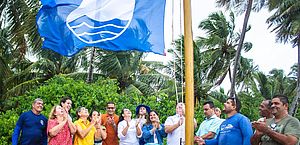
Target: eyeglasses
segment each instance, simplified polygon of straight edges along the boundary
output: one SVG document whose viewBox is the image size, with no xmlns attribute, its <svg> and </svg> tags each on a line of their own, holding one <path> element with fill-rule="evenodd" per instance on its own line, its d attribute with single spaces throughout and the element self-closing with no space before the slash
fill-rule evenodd
<svg viewBox="0 0 300 145">
<path fill-rule="evenodd" d="M 107 109 L 115 109 L 115 107 L 107 107 Z"/>
</svg>

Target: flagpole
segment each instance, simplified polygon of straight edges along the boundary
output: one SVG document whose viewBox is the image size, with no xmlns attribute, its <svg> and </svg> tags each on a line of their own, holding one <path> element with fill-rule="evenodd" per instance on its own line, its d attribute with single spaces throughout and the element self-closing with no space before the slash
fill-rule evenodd
<svg viewBox="0 0 300 145">
<path fill-rule="evenodd" d="M 189 0 L 184 0 L 183 7 L 184 5 L 184 48 L 185 68 L 185 84 L 186 82 L 185 89 L 185 103 L 186 103 L 185 107 L 186 112 L 185 129 L 185 144 L 188 145 L 193 145 L 194 143 L 193 138 L 194 140 L 194 82 L 193 77 L 194 73 L 193 58 L 193 49 L 192 30 L 191 9 L 191 1 Z"/>
</svg>

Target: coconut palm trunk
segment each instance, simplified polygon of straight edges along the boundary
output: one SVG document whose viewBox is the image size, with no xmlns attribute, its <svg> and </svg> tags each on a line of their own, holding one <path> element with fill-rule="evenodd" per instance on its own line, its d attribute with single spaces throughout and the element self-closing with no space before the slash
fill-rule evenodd
<svg viewBox="0 0 300 145">
<path fill-rule="evenodd" d="M 92 53 L 91 53 L 89 66 L 87 80 L 86 81 L 87 83 L 91 83 L 93 80 L 93 68 L 94 58 L 96 49 L 94 46 L 92 49 Z"/>
<path fill-rule="evenodd" d="M 246 9 L 244 20 L 242 29 L 241 36 L 236 53 L 235 60 L 234 64 L 233 73 L 231 84 L 230 98 L 231 97 L 235 97 L 235 92 L 236 76 L 239 65 L 241 55 L 241 51 L 242 49 L 245 36 L 247 28 L 248 22 L 252 8 L 252 6 L 253 0 L 248 0 L 247 11 Z"/>
<path fill-rule="evenodd" d="M 295 115 L 298 109 L 299 100 L 300 96 L 300 32 L 298 35 L 297 47 L 298 45 L 298 60 L 297 64 L 298 62 L 297 67 L 297 93 L 293 100 L 293 101 L 290 107 L 289 114 L 293 116 Z"/>
</svg>

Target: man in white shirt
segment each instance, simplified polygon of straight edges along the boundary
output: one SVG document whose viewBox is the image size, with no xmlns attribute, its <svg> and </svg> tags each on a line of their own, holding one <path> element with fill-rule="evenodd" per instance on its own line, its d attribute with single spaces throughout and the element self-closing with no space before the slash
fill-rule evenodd
<svg viewBox="0 0 300 145">
<path fill-rule="evenodd" d="M 178 103 L 176 107 L 176 114 L 172 116 L 169 116 L 165 122 L 165 132 L 168 133 L 167 140 L 167 145 L 183 145 L 185 140 L 185 107 L 184 103 Z"/>
</svg>

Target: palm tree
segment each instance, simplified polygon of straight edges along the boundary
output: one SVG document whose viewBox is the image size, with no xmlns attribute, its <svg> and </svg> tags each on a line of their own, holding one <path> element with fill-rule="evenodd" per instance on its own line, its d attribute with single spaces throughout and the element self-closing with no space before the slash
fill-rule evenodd
<svg viewBox="0 0 300 145">
<path fill-rule="evenodd" d="M 210 14 L 208 18 L 204 20 L 200 23 L 199 27 L 206 32 L 206 37 L 198 37 L 194 45 L 194 70 L 195 92 L 195 96 L 199 101 L 201 97 L 202 98 L 207 98 L 211 89 L 221 84 L 225 78 L 231 71 L 230 67 L 232 64 L 236 50 L 235 48 L 238 44 L 240 34 L 235 31 L 235 18 L 233 13 L 230 13 L 230 19 L 228 22 L 222 12 L 216 12 L 211 14 Z M 181 56 L 177 55 L 181 48 L 183 48 L 182 43 L 183 45 L 182 38 L 175 41 L 176 46 L 176 50 L 171 50 L 172 52 L 175 51 L 176 70 L 171 71 L 169 72 L 174 72 L 178 82 L 182 81 L 181 80 L 181 69 L 185 69 L 180 67 L 180 60 Z M 243 48 L 246 52 L 250 50 L 252 46 L 252 44 L 246 41 Z M 249 73 L 245 72 L 239 72 L 240 76 L 242 76 Z M 173 68 L 173 62 L 169 62 L 169 68 Z M 245 64 L 247 59 L 243 59 L 244 60 Z M 243 81 L 241 80 L 239 83 Z"/>
<path fill-rule="evenodd" d="M 270 73 L 269 78 L 272 85 L 272 90 L 271 88 L 272 95 L 279 94 L 284 94 L 288 96 L 295 96 L 296 88 L 296 82 L 294 78 L 285 75 L 283 70 L 274 69 L 269 72 Z"/>
<path fill-rule="evenodd" d="M 270 82 L 267 76 L 263 72 L 259 71 L 254 74 L 254 78 L 256 81 L 256 83 L 253 83 L 252 87 L 251 88 L 252 92 L 253 91 L 254 96 L 258 96 L 262 97 L 266 99 L 271 99 L 272 95 L 271 93 L 271 89 L 270 88 L 272 87 Z"/>
<path fill-rule="evenodd" d="M 253 0 L 248 0 L 246 6 L 247 4 L 247 6 L 243 23 L 243 25 L 240 38 L 235 57 L 234 66 L 231 81 L 231 86 L 230 97 L 234 97 L 235 95 L 235 94 L 236 76 L 240 61 L 241 51 L 243 47 L 244 40 L 247 29 L 248 22 L 250 15 L 251 9 L 252 11 L 252 6 Z M 220 6 L 224 6 L 228 9 L 232 7 L 232 6 L 239 7 L 243 6 L 243 3 L 245 3 L 245 0 L 217 0 L 217 2 L 219 5 Z M 244 9 L 241 10 L 244 11 Z"/>
<path fill-rule="evenodd" d="M 0 8 L 1 16 L 0 14 L 1 29 L 1 63 L 2 67 L 0 72 L 2 77 L 1 82 L 4 89 L 2 89 L 1 97 L 8 96 L 9 94 L 18 95 L 39 83 L 41 80 L 49 78 L 49 66 L 55 66 L 50 63 L 46 64 L 49 62 L 60 62 L 55 60 L 51 61 L 47 61 L 47 59 L 40 60 L 36 62 L 32 62 L 24 56 L 32 50 L 37 50 L 41 51 L 41 40 L 39 36 L 35 27 L 35 17 L 39 7 L 39 0 L 4 0 L 0 2 Z M 44 56 L 49 56 L 49 52 L 48 54 Z"/>
<path fill-rule="evenodd" d="M 91 83 L 93 80 L 93 72 L 94 68 L 93 70 L 94 66 L 93 67 L 94 63 L 94 60 L 96 49 L 94 46 L 93 48 L 90 49 L 92 49 L 90 55 L 90 60 L 89 65 L 88 74 L 86 82 L 89 83 Z"/>
<path fill-rule="evenodd" d="M 133 51 L 115 52 L 98 50 L 97 53 L 95 63 L 95 70 L 101 74 L 111 79 L 116 79 L 121 90 L 128 93 L 132 92 L 136 92 L 142 95 L 149 95 L 154 94 L 165 87 L 166 81 L 170 79 L 168 76 L 161 73 L 160 71 L 163 67 L 162 63 L 156 62 L 148 62 L 142 61 L 143 56 L 144 57 L 142 52 Z"/>
<path fill-rule="evenodd" d="M 288 96 L 293 96 L 295 95 L 296 85 L 296 81 L 294 77 L 285 75 L 283 70 L 275 69 L 274 69 L 269 72 L 269 75 L 265 75 L 264 73 L 260 72 L 256 72 L 254 76 L 255 81 L 256 83 L 252 85 L 251 91 L 252 90 L 254 94 L 254 96 L 266 98 L 264 99 L 272 99 L 271 97 L 277 94 L 285 94 Z"/>
<path fill-rule="evenodd" d="M 184 51 L 181 50 L 184 48 L 184 38 L 182 35 L 181 38 L 176 40 L 175 41 L 175 49 L 169 49 L 168 52 L 174 54 L 174 60 L 168 62 L 166 69 L 167 73 L 171 75 L 174 79 L 176 82 L 173 86 L 177 88 L 178 93 L 177 96 L 179 100 L 179 96 L 183 96 L 184 84 L 185 84 L 184 80 L 184 75 L 185 71 L 183 63 L 184 61 Z M 207 96 L 206 93 L 211 89 L 213 85 L 211 84 L 207 84 L 205 81 L 208 79 L 205 79 L 203 73 L 204 75 L 203 70 L 200 66 L 201 64 L 202 59 L 203 61 L 202 55 L 200 55 L 200 50 L 196 43 L 194 42 L 193 41 L 194 53 L 194 83 L 194 94 L 195 102 L 197 98 L 197 100 L 200 101 L 200 98 L 205 98 L 202 96 Z"/>
<path fill-rule="evenodd" d="M 258 73 L 258 66 L 254 64 L 252 59 L 249 59 L 241 57 L 240 66 L 240 68 L 237 73 L 237 88 L 240 88 L 240 91 L 244 91 L 248 93 L 252 91 L 251 89 L 253 84 L 255 84 L 255 80 L 254 77 L 256 73 L 257 71 Z"/>
<path fill-rule="evenodd" d="M 14 58 L 13 55 L 14 49 L 10 42 L 6 39 L 8 35 L 7 34 L 7 30 L 5 29 L 0 29 L 0 77 L 1 75 L 0 82 L 0 99 L 2 99 L 3 98 L 2 93 L 3 95 L 6 91 L 6 86 L 4 83 L 5 79 L 13 74 L 13 70 L 11 70 L 10 66 L 9 66 L 11 62 L 12 62 Z"/>
<path fill-rule="evenodd" d="M 226 76 L 231 76 L 231 69 L 232 63 L 234 59 L 234 55 L 236 52 L 236 48 L 238 44 L 240 38 L 240 34 L 235 31 L 235 18 L 232 12 L 230 14 L 230 21 L 227 21 L 223 13 L 219 12 L 220 13 L 212 13 L 209 18 L 205 20 L 200 23 L 199 27 L 206 31 L 207 38 L 199 37 L 198 42 L 197 40 L 198 45 L 202 45 L 202 50 L 201 54 L 205 56 L 210 56 L 210 59 L 203 59 L 201 64 L 206 71 L 203 73 L 207 75 L 207 79 L 211 81 L 215 85 L 221 85 Z M 252 44 L 249 42 L 245 42 L 243 45 L 244 52 L 248 52 L 252 48 Z M 238 73 L 240 78 L 238 83 L 243 82 L 242 74 L 247 74 L 246 69 L 239 69 Z M 249 63 L 247 59 L 243 58 L 243 63 Z"/>
<path fill-rule="evenodd" d="M 230 75 L 231 73 L 230 67 L 234 58 L 236 51 L 235 47 L 238 46 L 238 42 L 240 38 L 240 34 L 235 32 L 235 18 L 232 12 L 230 14 L 230 21 L 227 21 L 223 13 L 219 12 L 220 13 L 213 13 L 209 15 L 209 17 L 200 23 L 199 27 L 205 31 L 206 31 L 207 37 L 198 37 L 197 44 L 203 49 L 201 53 L 202 54 L 210 57 L 210 59 L 202 60 L 204 69 L 207 70 L 207 78 L 213 81 L 215 85 L 220 85 L 229 72 Z M 243 44 L 246 52 L 250 50 L 253 44 L 247 42 Z"/>
<path fill-rule="evenodd" d="M 34 62 L 29 61 L 31 60 L 26 59 L 18 60 L 18 65 L 15 66 L 18 66 L 13 68 L 13 74 L 6 78 L 5 78 L 4 82 L 7 90 L 4 95 L 7 96 L 17 96 L 22 94 L 26 91 L 35 87 L 41 84 L 45 81 L 59 74 L 70 74 L 78 71 L 79 66 L 78 62 L 78 58 L 77 56 L 70 58 L 65 57 L 58 54 L 52 51 L 48 50 L 43 50 L 44 53 L 40 54 L 41 57 L 36 61 Z"/>
<path fill-rule="evenodd" d="M 300 95 L 300 42 L 300 8 L 299 10 L 300 5 L 300 1 L 296 0 L 280 0 L 278 1 L 270 1 L 269 5 L 269 9 L 270 11 L 275 10 L 275 12 L 272 16 L 268 18 L 267 23 L 269 23 L 269 27 L 273 27 L 272 31 L 276 33 L 277 41 L 285 43 L 292 42 L 292 43 L 294 47 L 298 46 L 298 62 L 297 67 L 298 65 L 297 82 L 297 94 L 294 99 L 289 111 L 290 114 L 293 115 L 295 114 L 298 106 Z"/>
<path fill-rule="evenodd" d="M 29 51 L 29 48 L 34 49 L 40 48 L 41 44 L 42 43 L 39 43 L 41 39 L 38 37 L 36 28 L 35 27 L 35 17 L 39 7 L 39 1 L 37 0 L 3 0 L 0 4 L 0 11 L 2 15 L 0 16 L 0 20 L 4 25 L 1 26 L 1 30 L 4 27 L 9 29 L 9 39 L 14 45 L 18 51 L 17 51 L 19 55 L 18 56 L 19 59 L 23 59 L 25 58 L 25 54 Z"/>
</svg>

